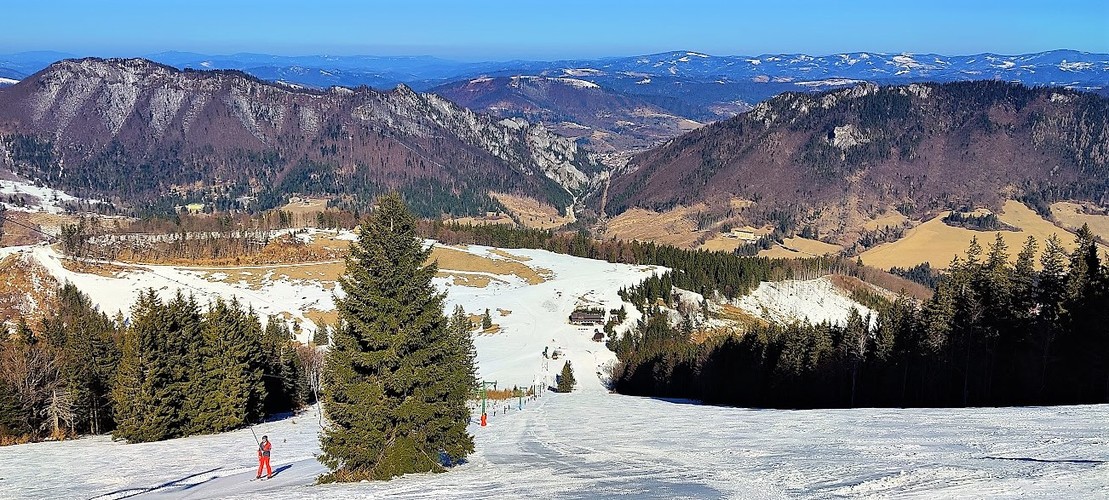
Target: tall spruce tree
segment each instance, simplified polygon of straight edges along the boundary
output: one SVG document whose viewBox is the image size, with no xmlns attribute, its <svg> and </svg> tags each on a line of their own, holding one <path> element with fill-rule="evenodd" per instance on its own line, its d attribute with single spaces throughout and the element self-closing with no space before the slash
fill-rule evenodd
<svg viewBox="0 0 1109 500">
<path fill-rule="evenodd" d="M 263 382 L 263 358 L 261 329 L 256 315 L 243 311 L 237 301 L 227 302 L 218 299 L 209 309 L 204 319 L 203 328 L 204 345 L 200 372 L 192 390 L 195 401 L 192 405 L 196 410 L 192 425 L 192 432 L 205 433 L 228 431 L 258 420 L 263 416 L 263 404 L 266 392 Z"/>
<path fill-rule="evenodd" d="M 463 347 L 448 330 L 443 311 L 443 296 L 431 285 L 438 266 L 426 263 L 431 252 L 416 235 L 416 220 L 397 194 L 381 196 L 368 220 L 361 225 L 359 239 L 352 244 L 340 285 L 345 295 L 339 302 L 341 325 L 334 333 L 324 368 L 323 399 L 330 424 L 321 437 L 321 461 L 333 471 L 319 478 L 322 482 L 385 479 L 408 473 L 442 471 L 440 452 L 456 461 L 473 451 L 473 439 L 465 430 L 470 417 L 466 401 L 471 383 Z"/>
<path fill-rule="evenodd" d="M 465 366 L 470 378 L 468 384 L 472 387 L 477 385 L 477 355 L 473 340 L 473 333 L 474 326 L 461 305 L 456 305 L 448 321 L 448 329 L 455 337 L 455 341 L 459 343 L 465 358 L 464 360 Z"/>
<path fill-rule="evenodd" d="M 124 335 L 122 356 L 113 395 L 116 412 L 116 427 L 112 436 L 132 442 L 156 441 L 177 436 L 182 426 L 179 401 L 181 394 L 171 388 L 175 383 L 170 360 L 166 347 L 166 328 L 170 321 L 167 309 L 152 289 L 141 293 L 132 311 L 131 324 Z"/>
</svg>

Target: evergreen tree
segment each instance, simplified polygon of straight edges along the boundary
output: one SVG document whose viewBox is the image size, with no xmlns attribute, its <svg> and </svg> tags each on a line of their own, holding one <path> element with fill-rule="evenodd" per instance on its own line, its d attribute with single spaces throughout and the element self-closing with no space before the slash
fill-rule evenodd
<svg viewBox="0 0 1109 500">
<path fill-rule="evenodd" d="M 286 323 L 275 316 L 270 316 L 263 334 L 262 348 L 264 360 L 265 413 L 270 414 L 292 410 L 304 404 L 302 396 L 306 391 L 304 378 L 300 375 L 300 365 L 293 334 Z"/>
<path fill-rule="evenodd" d="M 1055 233 L 1047 239 L 1044 251 L 1040 258 L 1041 269 L 1036 292 L 1036 300 L 1039 305 L 1039 313 L 1036 319 L 1036 333 L 1039 340 L 1039 381 L 1036 393 L 1042 397 L 1049 388 L 1049 384 L 1053 383 L 1049 378 L 1049 369 L 1052 359 L 1056 354 L 1053 349 L 1056 338 L 1063 327 L 1062 322 L 1065 315 L 1066 287 L 1066 269 L 1065 264 L 1066 254 Z"/>
<path fill-rule="evenodd" d="M 156 441 L 178 436 L 183 423 L 180 411 L 180 393 L 169 389 L 175 383 L 166 346 L 166 327 L 170 321 L 167 309 L 152 289 L 141 293 L 132 311 L 130 327 L 124 335 L 122 356 L 113 395 L 116 411 L 116 428 L 112 436 L 132 442 Z"/>
<path fill-rule="evenodd" d="M 461 305 L 456 305 L 448 321 L 448 330 L 455 336 L 456 340 L 462 347 L 462 351 L 465 357 L 465 367 L 469 374 L 470 380 L 468 383 L 471 387 L 476 386 L 478 381 L 477 374 L 477 354 L 473 339 L 473 325 Z"/>
<path fill-rule="evenodd" d="M 259 420 L 264 415 L 265 387 L 263 383 L 263 360 L 261 327 L 255 314 L 244 312 L 236 301 L 228 303 L 218 298 L 205 315 L 203 326 L 204 343 L 202 369 L 194 389 L 196 413 L 192 423 L 193 432 L 202 433 L 222 432 L 238 428 Z"/>
<path fill-rule="evenodd" d="M 565 393 L 569 393 L 575 388 L 576 384 L 571 363 L 568 359 L 564 365 L 559 376 L 557 387 L 558 392 Z"/>
<path fill-rule="evenodd" d="M 493 325 L 490 310 L 486 308 L 482 317 L 482 330 L 489 330 Z"/>
<path fill-rule="evenodd" d="M 341 327 L 335 331 L 324 367 L 323 400 L 331 426 L 322 434 L 320 461 L 333 470 L 320 481 L 356 481 L 366 479 L 387 479 L 404 473 L 442 471 L 440 452 L 455 461 L 473 451 L 473 441 L 466 431 L 470 413 L 465 401 L 471 388 L 463 346 L 448 330 L 443 311 L 443 298 L 432 285 L 437 266 L 425 263 L 431 252 L 415 234 L 416 221 L 397 194 L 380 197 L 369 219 L 361 225 L 359 239 L 351 245 L 344 276 L 339 280 L 346 297 L 339 301 Z"/>
<path fill-rule="evenodd" d="M 65 434 L 90 433 L 98 434 L 111 429 L 112 420 L 110 390 L 119 358 L 120 348 L 116 323 L 95 309 L 90 299 L 72 284 L 67 282 L 58 291 L 59 304 L 57 309 L 45 312 L 42 331 L 49 345 L 59 353 L 61 364 L 59 368 L 62 385 L 58 394 L 63 395 L 73 413 L 72 426 L 66 430 Z"/>
</svg>

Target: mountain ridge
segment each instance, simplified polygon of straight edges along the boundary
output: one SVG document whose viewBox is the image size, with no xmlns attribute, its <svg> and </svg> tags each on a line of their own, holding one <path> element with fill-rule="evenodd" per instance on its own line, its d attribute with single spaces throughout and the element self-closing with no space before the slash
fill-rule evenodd
<svg viewBox="0 0 1109 500">
<path fill-rule="evenodd" d="M 6 136 L 1 157 L 14 172 L 85 196 L 148 201 L 169 196 L 200 198 L 230 207 L 236 197 L 262 198 L 266 209 L 292 194 L 348 196 L 356 206 L 383 189 L 417 189 L 433 199 L 420 206 L 427 214 L 457 210 L 477 214 L 498 205 L 486 195 L 490 190 L 531 195 L 559 207 L 566 207 L 599 167 L 572 142 L 521 120 L 505 120 L 479 115 L 432 94 L 420 94 L 403 85 L 385 93 L 368 88 L 317 90 L 270 83 L 237 70 L 181 70 L 148 60 L 88 58 L 58 62 L 15 85 L 0 90 L 0 132 Z M 123 176 L 112 176 L 104 170 L 114 164 Z"/>
<path fill-rule="evenodd" d="M 719 219 L 741 212 L 727 205 L 735 198 L 753 202 L 755 207 L 744 211 L 750 218 L 799 229 L 811 223 L 822 235 L 845 230 L 836 224 L 859 213 L 872 216 L 892 208 L 916 218 L 932 211 L 970 206 L 1000 206 L 1004 199 L 1021 197 L 1034 204 L 1069 198 L 1109 204 L 1109 99 L 1089 93 L 987 81 L 883 86 L 868 84 L 820 93 L 787 93 L 759 104 L 748 113 L 700 128 L 634 157 L 625 168 L 613 174 L 607 200 L 595 193 L 589 206 L 605 205 L 610 216 L 634 207 L 662 210 L 705 202 L 715 207 Z"/>
</svg>

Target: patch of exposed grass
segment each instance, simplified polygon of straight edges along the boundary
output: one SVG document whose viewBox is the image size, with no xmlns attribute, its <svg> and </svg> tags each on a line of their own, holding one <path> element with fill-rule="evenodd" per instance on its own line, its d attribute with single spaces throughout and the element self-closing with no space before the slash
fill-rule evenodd
<svg viewBox="0 0 1109 500">
<path fill-rule="evenodd" d="M 519 262 L 526 262 L 532 260 L 532 258 L 527 256 L 523 256 L 512 254 L 505 250 L 501 249 L 490 249 L 490 253 L 492 253 L 507 259 Z"/>
<path fill-rule="evenodd" d="M 550 277 L 550 271 L 533 269 L 519 262 L 511 260 L 491 259 L 444 246 L 435 246 L 432 251 L 431 260 L 438 262 L 438 266 L 441 271 L 455 271 L 475 273 L 484 273 L 496 275 L 514 275 L 533 285 L 545 282 Z M 540 271 L 546 271 L 542 275 Z"/>
<path fill-rule="evenodd" d="M 1008 248 L 1010 259 L 1014 261 L 1028 236 L 1033 236 L 1037 240 L 1038 250 L 1042 251 L 1046 241 L 1052 234 L 1058 235 L 1061 245 L 1068 251 L 1074 250 L 1074 237 L 1065 230 L 1056 226 L 1019 202 L 1010 200 L 1004 204 L 1004 211 L 997 216 L 1003 223 L 1019 228 L 1019 232 L 1008 231 L 984 232 L 949 226 L 942 221 L 944 213 L 907 231 L 902 239 L 874 247 L 861 254 L 864 263 L 869 266 L 887 269 L 894 266 L 908 268 L 924 262 L 929 262 L 933 268 L 945 270 L 955 256 L 964 254 L 972 238 L 976 237 L 983 248 L 992 243 L 996 234 L 1001 234 Z"/>
<path fill-rule="evenodd" d="M 558 209 L 550 205 L 544 204 L 532 198 L 498 193 L 490 194 L 518 219 L 524 227 L 539 229 L 551 229 L 560 227 L 575 221 L 574 215 L 563 216 Z"/>
<path fill-rule="evenodd" d="M 321 327 L 324 325 L 330 325 L 334 326 L 338 323 L 339 313 L 338 309 L 333 309 L 329 311 L 323 311 L 316 309 L 311 309 L 302 312 L 305 317 L 315 323 L 317 327 Z"/>
</svg>

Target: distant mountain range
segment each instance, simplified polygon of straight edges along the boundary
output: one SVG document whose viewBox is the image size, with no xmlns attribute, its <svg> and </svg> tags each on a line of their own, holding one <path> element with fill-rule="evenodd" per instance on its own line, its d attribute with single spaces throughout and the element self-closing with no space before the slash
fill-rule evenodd
<svg viewBox="0 0 1109 500">
<path fill-rule="evenodd" d="M 263 80 L 238 70 L 191 70 L 196 55 L 169 54 L 187 70 L 139 59 L 86 59 L 61 61 L 0 92 L 0 164 L 25 177 L 81 196 L 115 200 L 136 207 L 199 200 L 221 207 L 273 208 L 292 195 L 322 196 L 351 207 L 364 206 L 372 195 L 394 188 L 408 195 L 422 215 L 477 213 L 499 208 L 490 191 L 528 196 L 563 209 L 569 205 L 613 215 L 635 207 L 659 209 L 707 203 L 706 219 L 731 210 L 735 198 L 756 202 L 752 220 L 789 219 L 791 225 L 822 213 L 821 231 L 828 231 L 843 216 L 870 215 L 893 207 L 915 216 L 948 207 L 998 205 L 1004 199 L 1109 201 L 1109 98 L 1046 85 L 1062 83 L 1081 89 L 1094 88 L 1107 73 L 1104 55 L 1058 51 L 1019 57 L 981 56 L 954 58 L 859 53 L 821 58 L 770 56 L 742 60 L 685 53 L 594 61 L 588 64 L 512 62 L 524 73 L 453 80 L 422 94 L 403 84 L 388 92 Z M 429 58 L 279 58 L 271 55 L 202 59 L 200 66 L 227 66 L 232 61 L 303 63 L 330 61 L 345 68 L 371 64 L 384 72 L 422 78 L 447 75 L 460 64 Z M 727 96 L 743 88 L 797 90 L 756 103 L 751 111 L 725 120 L 748 104 Z M 629 156 L 663 142 L 626 162 L 608 162 L 609 173 L 583 145 Z M 988 80 L 905 84 L 912 79 L 976 79 Z M 646 90 L 665 87 L 674 91 L 666 95 Z M 809 76 L 786 82 L 788 72 Z M 1010 83 L 1023 78 L 1043 87 Z M 727 70 L 744 77 L 711 76 Z M 862 78 L 900 84 L 878 86 Z M 711 115 L 699 124 L 690 117 Z"/>
<path fill-rule="evenodd" d="M 675 136 L 698 127 L 703 124 L 675 114 L 640 96 L 617 92 L 580 78 L 562 77 L 512 76 L 508 77 L 482 77 L 454 82 L 432 88 L 430 92 L 444 97 L 461 106 L 500 117 L 519 117 L 534 123 L 541 123 L 563 136 L 581 141 L 593 151 L 607 155 L 628 151 L 644 150 Z"/>
<path fill-rule="evenodd" d="M 366 85 L 388 90 L 402 83 L 420 92 L 446 84 L 480 77 L 521 76 L 568 77 L 587 81 L 616 92 L 642 97 L 676 115 L 701 121 L 731 116 L 735 104 L 751 105 L 783 92 L 836 88 L 864 81 L 882 84 L 897 84 L 928 81 L 942 82 L 990 79 L 1022 83 L 1031 86 L 1063 86 L 1076 89 L 1105 92 L 1109 87 L 1109 55 L 1067 50 L 1056 50 L 1038 53 L 1014 55 L 980 54 L 958 56 L 861 52 L 814 56 L 803 54 L 767 54 L 755 56 L 719 56 L 683 51 L 637 56 L 579 60 L 543 61 L 460 62 L 428 57 L 322 56 L 280 56 L 260 54 L 211 55 L 181 52 L 152 53 L 143 57 L 181 69 L 237 69 L 265 80 L 278 81 L 319 88 Z M 0 78 L 21 79 L 58 60 L 75 56 L 56 52 L 31 52 L 0 56 Z"/>
<path fill-rule="evenodd" d="M 266 82 L 238 71 L 184 71 L 142 59 L 86 59 L 61 61 L 8 88 L 0 89 L 0 165 L 20 175 L 83 197 L 112 200 L 125 207 L 165 207 L 198 200 L 219 208 L 268 208 L 284 204 L 290 195 L 325 196 L 334 201 L 363 208 L 375 194 L 398 189 L 421 215 L 482 213 L 499 208 L 489 191 L 530 196 L 564 209 L 601 167 L 573 142 L 522 120 L 502 119 L 474 113 L 433 94 L 420 94 L 403 85 L 385 93 L 367 88 L 317 90 Z"/>
</svg>

